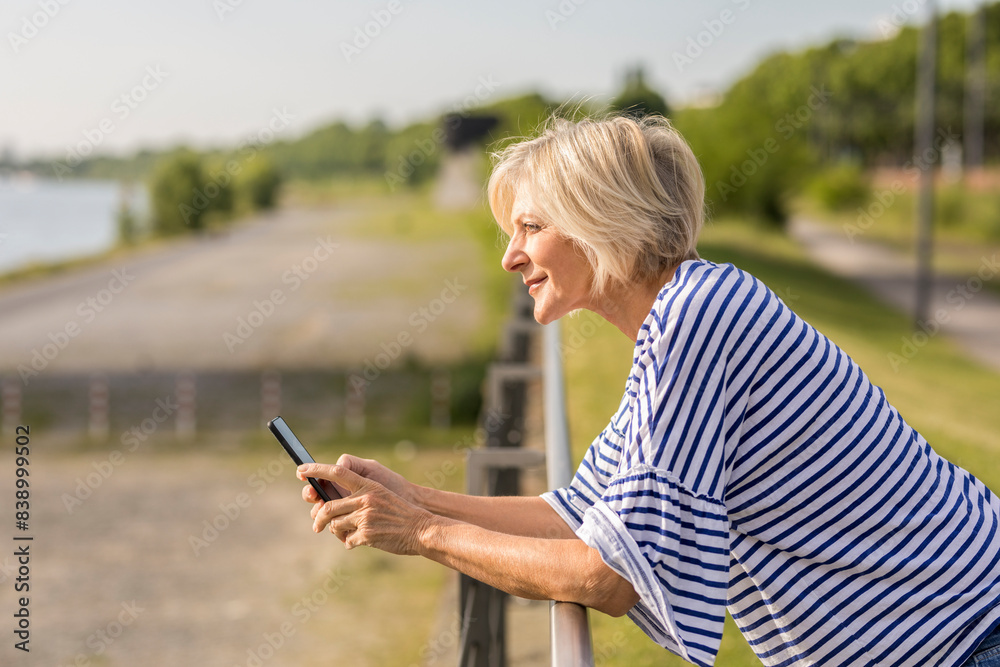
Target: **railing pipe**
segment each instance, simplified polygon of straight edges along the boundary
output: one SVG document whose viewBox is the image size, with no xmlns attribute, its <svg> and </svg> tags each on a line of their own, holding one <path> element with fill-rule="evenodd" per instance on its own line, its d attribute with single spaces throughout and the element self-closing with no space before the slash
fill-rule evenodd
<svg viewBox="0 0 1000 667">
<path fill-rule="evenodd" d="M 568 424 L 567 419 L 559 321 L 555 321 L 543 327 L 543 371 L 544 393 L 544 432 L 546 448 L 547 481 L 549 489 L 561 488 L 569 484 L 573 476 L 573 469 L 570 451 Z"/>
<path fill-rule="evenodd" d="M 544 408 L 545 412 L 544 424 L 546 453 L 547 481 L 550 489 L 560 488 L 569 484 L 573 476 L 573 468 L 570 450 L 561 349 L 560 326 L 558 320 L 543 327 Z M 589 621 L 586 608 L 571 602 L 552 602 L 550 611 L 552 667 L 593 667 L 594 661 Z"/>
</svg>

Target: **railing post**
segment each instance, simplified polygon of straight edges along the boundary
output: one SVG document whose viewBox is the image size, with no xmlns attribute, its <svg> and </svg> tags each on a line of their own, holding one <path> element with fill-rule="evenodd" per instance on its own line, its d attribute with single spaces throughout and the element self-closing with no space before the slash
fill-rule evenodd
<svg viewBox="0 0 1000 667">
<path fill-rule="evenodd" d="M 483 452 L 471 454 L 467 464 L 469 482 L 476 488 L 469 487 L 469 492 L 490 495 L 517 495 L 520 491 L 520 471 L 523 466 L 538 465 L 542 453 L 528 454 L 519 448 L 523 439 L 527 383 L 539 376 L 539 369 L 529 364 L 531 334 L 538 329 L 531 316 L 530 299 L 518 283 L 514 320 L 505 329 L 501 345 L 500 360 L 489 367 L 485 387 L 485 398 L 481 420 L 487 437 Z M 462 629 L 459 662 L 460 667 L 506 667 L 506 593 L 465 575 L 460 575 L 460 606 Z"/>
<path fill-rule="evenodd" d="M 543 347 L 545 430 L 547 477 L 549 489 L 555 489 L 568 485 L 572 479 L 573 473 L 566 408 L 559 321 L 543 327 Z M 594 660 L 587 608 L 568 602 L 552 602 L 550 611 L 552 667 L 593 667 Z"/>
<path fill-rule="evenodd" d="M 570 449 L 563 374 L 559 322 L 542 327 L 545 455 L 519 449 L 524 425 L 524 409 L 527 383 L 539 375 L 538 368 L 528 365 L 529 335 L 538 329 L 531 318 L 531 308 L 523 300 L 517 307 L 519 316 L 506 327 L 501 356 L 504 361 L 490 366 L 486 383 L 485 415 L 503 415 L 501 420 L 486 420 L 486 448 L 469 453 L 468 468 L 469 493 L 517 494 L 519 469 L 546 462 L 548 487 L 552 489 L 564 487 L 572 480 L 574 469 Z M 504 611 L 505 593 L 464 575 L 460 577 L 460 612 L 462 619 L 462 637 L 459 660 L 460 667 L 502 667 L 506 664 Z M 552 666 L 557 667 L 593 667 L 594 661 L 587 609 L 575 603 L 553 602 L 550 608 Z"/>
</svg>

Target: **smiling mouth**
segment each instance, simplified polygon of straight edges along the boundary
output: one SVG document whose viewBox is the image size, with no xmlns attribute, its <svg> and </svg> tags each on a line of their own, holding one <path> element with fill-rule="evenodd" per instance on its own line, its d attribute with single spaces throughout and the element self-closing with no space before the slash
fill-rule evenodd
<svg viewBox="0 0 1000 667">
<path fill-rule="evenodd" d="M 528 293 L 532 294 L 536 291 L 537 287 L 543 283 L 547 280 L 547 276 L 538 279 L 527 283 L 526 284 L 528 288 Z"/>
</svg>

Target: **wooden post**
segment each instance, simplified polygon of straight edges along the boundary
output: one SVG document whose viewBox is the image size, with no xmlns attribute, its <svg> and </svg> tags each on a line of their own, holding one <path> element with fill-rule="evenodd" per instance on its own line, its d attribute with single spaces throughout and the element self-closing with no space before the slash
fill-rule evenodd
<svg viewBox="0 0 1000 667">
<path fill-rule="evenodd" d="M 15 377 L 7 377 L 3 379 L 2 389 L 2 428 L 4 433 L 13 433 L 16 426 L 20 423 L 22 407 L 22 395 L 21 384 Z"/>
<path fill-rule="evenodd" d="M 450 376 L 447 370 L 442 369 L 432 373 L 431 382 L 431 424 L 432 428 L 447 429 L 450 425 L 451 387 Z"/>
<path fill-rule="evenodd" d="M 88 433 L 91 439 L 101 441 L 106 440 L 109 429 L 109 388 L 107 376 L 96 374 L 91 377 L 89 387 L 89 422 Z"/>
<path fill-rule="evenodd" d="M 195 377 L 193 373 L 181 373 L 176 376 L 176 395 L 178 406 L 176 421 L 176 434 L 179 439 L 188 440 L 194 436 L 196 431 L 196 388 Z"/>
<path fill-rule="evenodd" d="M 366 383 L 358 379 L 362 377 L 360 373 L 350 373 L 347 380 L 345 407 L 345 429 L 348 435 L 359 436 L 365 432 L 365 417 Z"/>
<path fill-rule="evenodd" d="M 281 375 L 276 369 L 262 372 L 261 381 L 261 403 L 262 423 L 265 425 L 272 419 L 280 414 L 282 405 L 281 394 Z"/>
</svg>

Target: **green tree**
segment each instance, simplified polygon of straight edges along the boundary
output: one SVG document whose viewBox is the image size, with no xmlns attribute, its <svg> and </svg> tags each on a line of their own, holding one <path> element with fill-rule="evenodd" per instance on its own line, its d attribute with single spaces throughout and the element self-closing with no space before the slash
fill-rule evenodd
<svg viewBox="0 0 1000 667">
<path fill-rule="evenodd" d="M 165 158 L 154 171 L 150 188 L 154 232 L 160 235 L 175 235 L 190 231 L 202 230 L 207 205 L 202 206 L 200 201 L 196 201 L 200 189 L 204 186 L 205 177 L 200 158 L 194 151 L 181 150 Z"/>
<path fill-rule="evenodd" d="M 212 170 L 206 169 L 203 157 L 189 149 L 182 149 L 164 158 L 154 172 L 150 188 L 153 229 L 157 234 L 166 236 L 201 231 L 206 227 L 210 219 L 223 219 L 230 216 L 233 208 L 232 177 L 220 166 Z"/>
<path fill-rule="evenodd" d="M 670 114 L 670 110 L 663 96 L 654 90 L 646 83 L 644 70 L 641 66 L 637 66 L 626 73 L 625 84 L 623 89 L 613 101 L 610 106 L 614 109 L 637 115 L 661 115 L 666 117 Z"/>
<path fill-rule="evenodd" d="M 803 74 L 804 64 L 787 55 L 782 54 L 765 61 L 749 76 L 733 86 L 718 107 L 702 109 L 685 109 L 675 114 L 674 123 L 690 144 L 702 167 L 706 183 L 706 198 L 711 212 L 753 217 L 778 226 L 783 225 L 788 216 L 787 204 L 788 194 L 800 185 L 811 170 L 815 160 L 807 139 L 828 100 L 821 90 L 800 92 L 798 81 L 809 78 Z"/>
<path fill-rule="evenodd" d="M 280 173 L 272 160 L 263 154 L 259 154 L 245 166 L 236 179 L 236 186 L 241 206 L 248 210 L 272 209 L 276 204 L 278 194 L 282 180 Z"/>
</svg>

